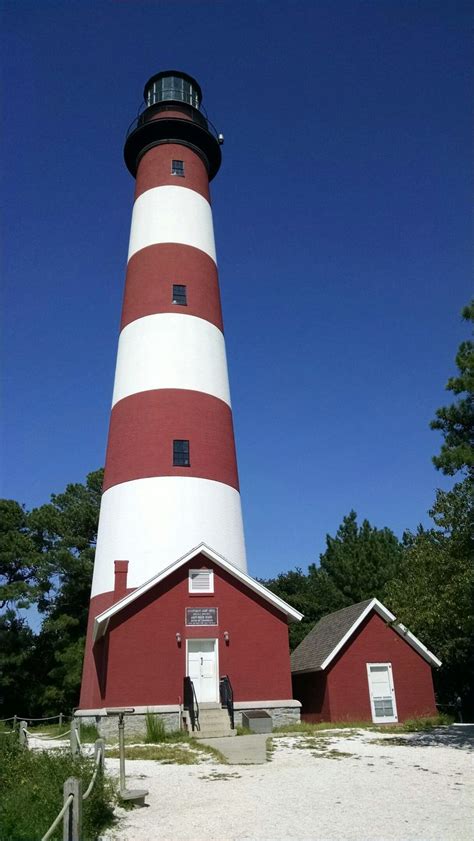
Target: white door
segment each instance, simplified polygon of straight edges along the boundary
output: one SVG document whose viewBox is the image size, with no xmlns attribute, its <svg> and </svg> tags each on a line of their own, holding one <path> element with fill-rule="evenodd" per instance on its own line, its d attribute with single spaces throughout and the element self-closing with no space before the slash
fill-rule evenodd
<svg viewBox="0 0 474 841">
<path fill-rule="evenodd" d="M 370 700 L 373 722 L 381 723 L 398 722 L 395 693 L 393 681 L 392 667 L 390 663 L 368 663 L 367 668 Z"/>
<path fill-rule="evenodd" d="M 214 702 L 218 701 L 218 695 L 216 639 L 208 639 L 206 640 L 187 640 L 188 652 L 188 674 L 193 682 L 197 698 L 199 703 Z"/>
</svg>

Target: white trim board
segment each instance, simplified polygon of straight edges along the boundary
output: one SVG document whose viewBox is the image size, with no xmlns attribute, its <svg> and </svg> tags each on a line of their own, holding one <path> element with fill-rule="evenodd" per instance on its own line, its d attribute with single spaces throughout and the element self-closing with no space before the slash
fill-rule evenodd
<svg viewBox="0 0 474 841">
<path fill-rule="evenodd" d="M 404 639 L 431 665 L 438 667 L 442 665 L 441 661 L 414 635 L 401 623 L 395 624 L 396 618 L 378 599 L 374 598 L 371 601 L 331 652 L 322 663 L 320 670 L 325 670 L 350 638 L 373 609 L 393 628 L 393 630 L 397 633 Z"/>
<path fill-rule="evenodd" d="M 98 615 L 94 620 L 93 639 L 94 643 L 106 633 L 110 619 L 149 590 L 199 554 L 203 554 L 206 558 L 224 569 L 283 613 L 292 621 L 301 621 L 303 614 L 293 608 L 253 578 L 235 566 L 205 544 L 202 543 L 158 573 L 132 592 Z"/>
</svg>

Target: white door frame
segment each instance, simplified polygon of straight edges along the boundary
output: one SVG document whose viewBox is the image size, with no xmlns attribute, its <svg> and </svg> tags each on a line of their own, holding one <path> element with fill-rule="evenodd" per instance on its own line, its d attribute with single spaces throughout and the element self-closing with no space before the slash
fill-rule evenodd
<svg viewBox="0 0 474 841">
<path fill-rule="evenodd" d="M 219 702 L 219 652 L 218 639 L 216 638 L 202 637 L 204 638 L 186 638 L 186 676 L 189 676 L 189 643 L 210 642 L 214 642 L 215 666 L 215 702 Z"/>
<path fill-rule="evenodd" d="M 369 663 L 366 663 L 370 704 L 372 716 L 372 721 L 375 723 L 397 723 L 398 719 L 396 699 L 393 677 L 392 663 L 388 662 L 373 662 Z M 387 671 L 393 709 L 393 716 L 375 716 L 375 707 L 372 694 L 371 675 L 370 668 L 375 666 L 376 667 L 385 667 Z"/>
</svg>

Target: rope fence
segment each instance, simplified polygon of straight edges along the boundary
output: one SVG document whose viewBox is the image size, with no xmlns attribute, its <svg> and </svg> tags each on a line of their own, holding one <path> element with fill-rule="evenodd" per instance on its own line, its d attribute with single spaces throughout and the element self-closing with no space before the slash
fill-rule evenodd
<svg viewBox="0 0 474 841">
<path fill-rule="evenodd" d="M 86 791 L 82 794 L 82 782 L 80 778 L 71 777 L 66 780 L 63 787 L 64 802 L 60 811 L 46 833 L 42 837 L 41 841 L 48 841 L 58 826 L 63 820 L 63 837 L 71 841 L 81 841 L 82 829 L 82 803 L 87 800 L 92 792 L 99 773 L 103 771 L 105 751 L 105 743 L 103 739 L 97 739 L 94 746 L 95 754 L 93 774 Z"/>
<path fill-rule="evenodd" d="M 51 836 L 60 823 L 64 816 L 67 810 L 71 805 L 74 799 L 74 794 L 70 793 L 66 799 L 61 810 L 52 824 L 48 830 L 42 838 L 41 841 L 47 841 Z"/>
<path fill-rule="evenodd" d="M 52 741 L 63 738 L 71 733 L 72 731 L 71 729 L 65 732 L 66 733 L 59 734 L 55 736 L 51 736 L 38 735 L 24 728 L 24 732 L 26 733 L 28 737 L 32 737 L 42 741 Z"/>
<path fill-rule="evenodd" d="M 72 716 L 64 715 L 62 712 L 53 716 L 36 718 L 28 716 L 23 717 L 16 715 L 6 718 L 0 719 L 0 723 L 4 723 L 10 721 L 26 720 L 30 723 L 35 722 L 40 722 L 53 721 L 58 719 L 59 724 L 62 724 L 63 720 L 72 718 Z"/>
<path fill-rule="evenodd" d="M 85 792 L 82 794 L 82 779 L 74 777 L 68 778 L 63 785 L 63 803 L 62 807 L 47 831 L 42 837 L 40 841 L 48 841 L 62 822 L 63 826 L 63 837 L 69 841 L 81 841 L 82 835 L 82 805 L 91 795 L 99 775 L 104 770 L 105 752 L 105 739 L 97 739 L 94 744 L 94 767 L 91 779 Z M 28 723 L 35 721 L 50 721 L 57 718 L 61 724 L 63 716 L 60 714 L 52 717 L 20 719 L 17 715 L 4 719 L 0 719 L 0 723 L 11 721 L 15 723 L 9 732 L 3 731 L 2 735 L 16 735 L 24 748 L 28 748 L 28 738 L 34 738 L 46 742 L 51 742 L 70 736 L 71 755 L 82 754 L 82 746 L 79 735 L 79 724 L 73 717 L 71 721 L 71 728 L 66 732 L 50 737 L 36 734 L 28 729 Z"/>
</svg>

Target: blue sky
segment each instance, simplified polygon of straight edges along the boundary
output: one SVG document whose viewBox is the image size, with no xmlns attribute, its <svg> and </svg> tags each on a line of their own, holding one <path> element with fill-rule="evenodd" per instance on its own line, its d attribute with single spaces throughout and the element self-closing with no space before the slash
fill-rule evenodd
<svg viewBox="0 0 474 841">
<path fill-rule="evenodd" d="M 124 133 L 137 112 L 145 79 L 161 69 L 181 68 L 199 79 L 209 116 L 225 137 L 223 167 L 211 187 L 250 573 L 264 577 L 314 561 L 351 507 L 378 526 L 389 526 L 398 534 L 426 519 L 436 488 L 450 485 L 430 464 L 441 438 L 427 427 L 437 407 L 451 400 L 443 386 L 454 370 L 454 353 L 467 331 L 458 314 L 470 296 L 470 112 L 469 3 L 459 2 L 180 2 L 15 2 L 1 3 L 5 49 L 2 57 L 4 100 L 2 291 L 3 331 L 2 494 L 34 507 L 103 464 L 110 406 L 134 184 L 122 161 Z"/>
</svg>

